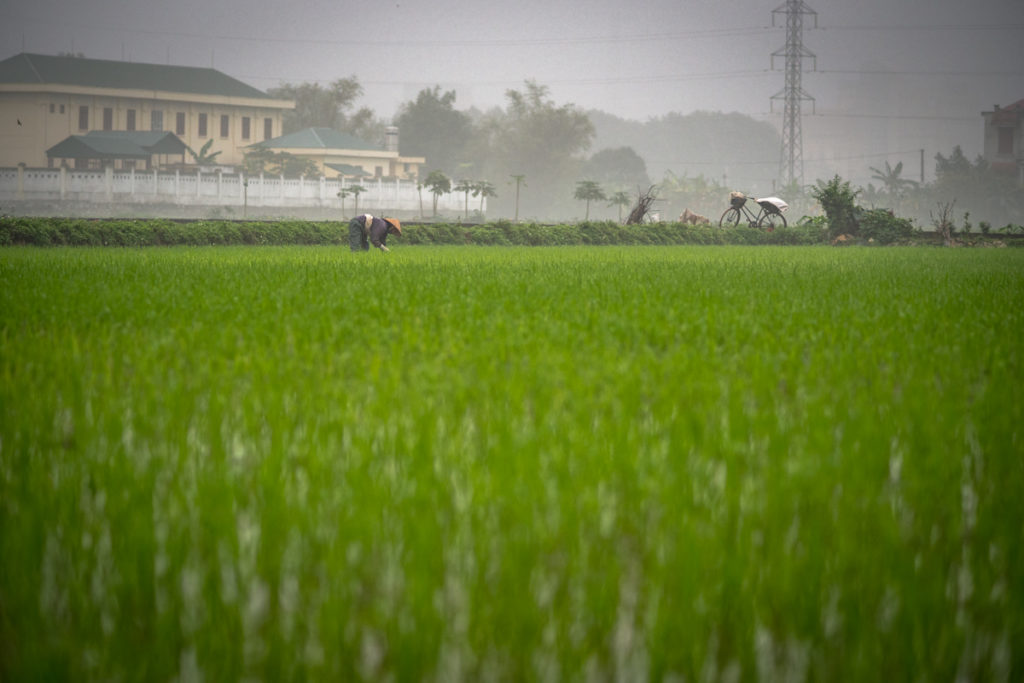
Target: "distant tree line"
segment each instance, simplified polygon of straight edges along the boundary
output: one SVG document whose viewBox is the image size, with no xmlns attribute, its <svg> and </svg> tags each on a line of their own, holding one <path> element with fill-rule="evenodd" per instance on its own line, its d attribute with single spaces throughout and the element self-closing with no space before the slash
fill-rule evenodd
<svg viewBox="0 0 1024 683">
<path fill-rule="evenodd" d="M 485 111 L 456 109 L 456 92 L 435 86 L 421 90 L 415 99 L 402 104 L 392 122 L 399 128 L 402 154 L 427 158 L 420 184 L 428 194 L 437 192 L 438 183 L 426 184 L 427 176 L 438 171 L 451 180 L 449 191 L 466 193 L 466 218 L 472 218 L 487 198 L 490 215 L 555 220 L 583 217 L 573 189 L 581 180 L 599 184 L 609 201 L 596 200 L 582 212 L 606 219 L 620 215 L 627 199 L 652 185 L 644 158 L 630 145 L 609 146 L 590 153 L 596 134 L 592 120 L 600 112 L 586 112 L 571 104 L 558 104 L 551 99 L 548 88 L 533 81 L 526 81 L 522 88 L 506 90 L 505 106 Z M 364 91 L 354 75 L 323 86 L 316 83 L 284 84 L 267 92 L 275 97 L 296 100 L 296 108 L 284 117 L 285 134 L 309 127 L 329 127 L 383 145 L 387 122 L 355 104 Z M 248 161 L 252 171 L 277 172 L 299 169 L 300 161 L 264 154 Z M 666 176 L 669 183 L 657 209 L 670 216 L 685 208 L 676 176 Z M 668 130 L 681 121 L 705 123 L 716 120 L 715 116 L 658 121 L 659 134 L 675 138 L 710 137 L 702 131 L 696 134 Z M 735 115 L 723 116 L 722 136 L 735 133 Z M 705 189 L 713 183 L 702 179 L 695 183 Z"/>
<path fill-rule="evenodd" d="M 902 163 L 870 168 L 874 182 L 853 189 L 860 204 L 867 207 L 887 210 L 899 216 L 914 220 L 920 228 L 931 229 L 945 219 L 955 218 L 967 231 L 985 231 L 1024 224 L 1024 189 L 1018 184 L 1015 174 L 993 170 L 980 154 L 972 163 L 964 154 L 960 146 L 955 146 L 948 156 L 938 152 L 935 157 L 935 181 L 923 183 L 904 177 Z M 819 179 L 815 187 L 786 189 L 794 196 L 805 198 L 824 186 L 825 181 Z"/>
<path fill-rule="evenodd" d="M 662 220 L 673 220 L 686 209 L 715 218 L 727 207 L 729 190 L 756 191 L 753 168 L 777 162 L 780 138 L 772 124 L 735 113 L 700 112 L 664 115 L 644 122 L 628 121 L 597 110 L 586 112 L 571 104 L 553 102 L 547 87 L 527 80 L 521 89 L 506 90 L 504 108 L 457 110 L 455 91 L 435 86 L 421 90 L 415 98 L 402 104 L 391 122 L 399 128 L 402 154 L 427 158 L 418 185 L 436 202 L 440 192 L 463 192 L 465 219 L 479 218 L 486 198 L 489 215 L 539 220 L 616 219 L 646 189 L 655 186 L 658 194 L 651 212 Z M 936 155 L 936 182 L 924 185 L 903 177 L 903 164 L 871 169 L 873 182 L 857 190 L 861 203 L 898 212 L 925 224 L 937 203 L 953 201 L 963 210 L 994 223 L 1011 221 L 1024 213 L 1024 195 L 1012 176 L 993 172 L 981 158 L 971 163 L 957 146 L 948 156 Z M 297 106 L 284 117 L 285 134 L 313 126 L 332 128 L 383 146 L 387 123 L 367 108 L 355 106 L 364 90 L 354 75 L 323 86 L 316 83 L 284 84 L 267 92 L 275 97 L 295 100 Z M 793 218 L 822 212 L 813 195 L 816 186 L 770 188 L 786 199 Z M 248 170 L 291 174 L 310 170 L 299 160 L 267 152 L 247 160 Z M 684 165 L 687 159 L 715 159 L 717 165 L 693 176 L 670 166 Z M 653 160 L 661 177 L 651 178 L 645 158 Z M 591 153 L 597 138 L 607 145 Z"/>
</svg>

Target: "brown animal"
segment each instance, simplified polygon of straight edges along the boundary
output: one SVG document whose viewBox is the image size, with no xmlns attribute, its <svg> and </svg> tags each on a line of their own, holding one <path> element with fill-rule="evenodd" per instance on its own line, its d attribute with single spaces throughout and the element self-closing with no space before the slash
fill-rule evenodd
<svg viewBox="0 0 1024 683">
<path fill-rule="evenodd" d="M 706 217 L 695 213 L 686 208 L 679 218 L 680 223 L 696 225 L 701 224 L 710 224 L 710 220 Z"/>
</svg>

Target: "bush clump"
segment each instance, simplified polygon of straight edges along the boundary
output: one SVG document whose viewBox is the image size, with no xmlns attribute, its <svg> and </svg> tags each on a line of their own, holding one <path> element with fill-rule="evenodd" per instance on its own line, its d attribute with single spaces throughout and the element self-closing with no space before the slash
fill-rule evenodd
<svg viewBox="0 0 1024 683">
<path fill-rule="evenodd" d="M 856 198 L 860 191 L 852 189 L 849 181 L 844 181 L 837 175 L 827 182 L 820 182 L 811 192 L 812 197 L 818 201 L 825 213 L 828 222 L 829 238 L 835 238 L 842 234 L 850 235 L 856 235 L 858 231 L 857 210 L 855 203 Z"/>
<path fill-rule="evenodd" d="M 857 229 L 860 238 L 866 240 L 873 240 L 877 243 L 886 245 L 910 238 L 914 234 L 915 230 L 913 223 L 908 219 L 897 217 L 890 211 L 885 209 L 872 209 L 858 211 Z"/>
</svg>

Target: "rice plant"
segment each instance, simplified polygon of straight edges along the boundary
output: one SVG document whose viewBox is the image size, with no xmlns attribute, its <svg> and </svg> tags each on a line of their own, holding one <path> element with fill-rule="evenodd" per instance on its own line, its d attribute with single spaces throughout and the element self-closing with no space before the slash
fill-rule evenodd
<svg viewBox="0 0 1024 683">
<path fill-rule="evenodd" d="M 0 257 L 0 678 L 4 680 L 855 680 L 1021 680 L 1024 676 L 1024 503 L 1024 366 L 1024 254 L 1019 250 L 764 248 L 412 248 L 363 255 L 326 247 L 3 250 Z"/>
</svg>

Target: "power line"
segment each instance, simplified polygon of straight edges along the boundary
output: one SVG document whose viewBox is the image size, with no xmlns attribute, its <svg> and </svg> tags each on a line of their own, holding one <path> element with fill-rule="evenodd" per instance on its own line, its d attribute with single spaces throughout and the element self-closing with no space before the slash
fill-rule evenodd
<svg viewBox="0 0 1024 683">
<path fill-rule="evenodd" d="M 774 160 L 765 160 L 761 161 L 751 160 L 732 160 L 724 161 L 720 159 L 711 161 L 695 160 L 680 161 L 676 160 L 652 159 L 647 162 L 653 164 L 686 166 L 690 165 L 703 166 L 727 166 L 731 167 L 742 166 L 770 166 L 778 163 Z M 911 154 L 918 155 L 921 148 L 917 149 L 832 157 L 810 158 L 804 159 L 805 163 L 824 164 L 845 161 L 880 158 L 888 158 Z"/>
<path fill-rule="evenodd" d="M 812 116 L 831 118 L 857 118 L 874 119 L 897 120 L 924 120 L 947 121 L 965 121 L 977 122 L 980 116 L 967 117 L 932 115 L 901 115 L 879 114 L 836 113 L 817 113 Z"/>
<path fill-rule="evenodd" d="M 755 35 L 765 31 L 762 27 L 715 29 L 684 32 L 592 36 L 584 36 L 578 37 L 564 36 L 553 38 L 501 39 L 453 40 L 402 40 L 402 46 L 425 46 L 429 47 L 446 46 L 476 46 L 481 47 L 539 45 L 552 45 L 563 46 L 567 44 L 636 42 L 658 40 L 671 40 L 703 38 L 707 39 L 725 37 Z"/>
<path fill-rule="evenodd" d="M 768 69 L 747 70 L 658 75 L 644 74 L 636 76 L 625 76 L 598 78 L 544 80 L 545 84 L 565 84 L 598 85 L 671 82 L 680 82 L 713 78 L 717 79 L 734 78 L 753 78 L 771 76 L 774 72 Z M 970 77 L 1015 77 L 1024 76 L 1024 71 L 1016 72 L 1008 71 L 994 72 L 946 71 L 904 71 L 840 69 L 826 70 L 818 69 L 808 74 L 888 75 L 943 76 Z M 450 83 L 463 86 L 495 86 L 521 83 L 523 79 L 468 80 L 441 78 L 421 80 L 360 80 L 363 85 L 432 85 L 438 83 Z M 267 82 L 296 81 L 295 76 L 268 76 L 264 74 L 238 74 L 238 78 Z M 300 80 L 307 82 L 330 83 L 337 78 L 305 78 Z"/>
<path fill-rule="evenodd" d="M 561 79 L 546 79 L 543 84 L 566 85 L 602 85 L 681 82 L 708 79 L 757 78 L 772 75 L 772 71 L 767 69 L 656 75 L 623 76 L 599 78 Z M 824 70 L 820 69 L 809 73 L 820 74 L 950 76 L 965 77 L 1015 77 L 1024 76 L 1024 72 L 978 72 L 956 71 L 944 72 L 926 71 Z M 503 86 L 521 83 L 523 79 L 468 80 L 444 78 L 419 80 L 359 80 L 362 85 L 411 86 L 427 86 L 443 83 L 466 87 L 477 86 Z M 259 74 L 238 74 L 237 78 L 266 82 L 312 82 L 326 84 L 333 82 L 337 78 L 300 78 Z M 774 115 L 770 112 L 758 115 Z M 824 115 L 816 112 L 817 117 Z"/>
<path fill-rule="evenodd" d="M 1024 24 L 943 24 L 921 25 L 894 24 L 880 25 L 853 25 L 819 26 L 818 30 L 833 31 L 874 31 L 878 30 L 887 31 L 893 30 L 898 31 L 945 31 L 950 30 L 954 31 L 977 30 L 1019 30 L 1024 29 Z"/>
<path fill-rule="evenodd" d="M 816 112 L 809 115 L 812 119 L 817 118 L 857 118 L 891 120 L 906 120 L 911 121 L 922 120 L 976 122 L 980 116 L 955 116 L 925 115 L 908 115 L 874 114 Z M 757 112 L 746 115 L 753 117 L 768 118 L 777 117 L 777 112 Z"/>
<path fill-rule="evenodd" d="M 485 39 L 452 41 L 447 39 L 402 40 L 402 45 L 445 46 L 471 46 L 561 44 L 588 42 L 625 42 L 649 40 L 673 40 L 681 38 L 712 38 L 758 34 L 778 28 L 773 25 L 763 25 L 717 29 L 703 29 L 680 32 L 659 32 L 616 35 L 578 36 L 561 36 L 553 38 L 534 38 L 489 40 Z M 121 27 L 64 20 L 50 17 L 44 18 L 22 17 L 2 13 L 6 20 L 66 26 L 116 32 L 126 32 L 153 35 L 261 42 L 347 45 L 351 41 L 347 39 L 327 39 L 285 38 L 247 35 L 206 34 L 187 31 L 171 31 L 142 28 Z M 1024 23 L 1003 24 L 907 24 L 814 26 L 812 30 L 833 31 L 1013 31 L 1024 29 Z"/>
<path fill-rule="evenodd" d="M 806 160 L 812 163 L 827 163 L 839 161 L 849 161 L 876 158 L 882 158 L 912 154 L 918 155 L 922 151 L 918 147 L 917 149 L 885 152 L 824 158 L 810 159 Z"/>
<path fill-rule="evenodd" d="M 681 167 L 690 166 L 726 166 L 730 167 L 739 166 L 772 166 L 777 164 L 777 160 L 758 161 L 746 160 L 720 160 L 722 159 L 708 161 L 698 160 L 688 160 L 684 161 L 672 160 L 651 159 L 646 162 L 650 164 L 673 165 L 677 165 Z"/>
<path fill-rule="evenodd" d="M 454 40 L 449 38 L 437 39 L 403 39 L 400 44 L 405 47 L 479 47 L 547 45 L 563 46 L 567 44 L 638 42 L 687 39 L 709 39 L 760 34 L 770 27 L 751 26 L 720 29 L 707 29 L 679 32 L 639 33 L 618 35 L 562 36 L 548 38 L 476 39 Z M 17 17 L 9 17 L 15 21 L 49 24 L 104 31 L 124 32 L 147 35 L 194 38 L 230 41 L 287 44 L 351 46 L 352 42 L 350 38 L 340 39 L 291 38 L 245 35 L 206 34 L 187 31 L 175 31 L 140 28 L 117 27 L 56 19 L 41 19 Z"/>
<path fill-rule="evenodd" d="M 873 75 L 903 75 L 926 76 L 953 76 L 976 77 L 1015 77 L 1024 76 L 1024 71 L 922 71 L 900 70 L 832 69 L 820 69 L 816 73 L 828 74 Z"/>
<path fill-rule="evenodd" d="M 602 85 L 677 82 L 693 80 L 760 77 L 771 73 L 765 70 L 753 71 L 710 72 L 694 74 L 676 74 L 614 77 L 609 78 L 557 79 L 544 79 L 543 85 Z M 452 79 L 441 79 L 417 81 L 401 80 L 360 80 L 361 85 L 371 85 L 427 86 L 445 83 L 456 86 L 503 86 L 523 83 L 524 78 L 478 81 L 450 80 Z M 287 81 L 294 82 L 295 79 L 260 75 L 242 75 L 237 78 L 265 81 Z M 331 83 L 333 79 L 305 79 L 306 82 Z"/>
</svg>

